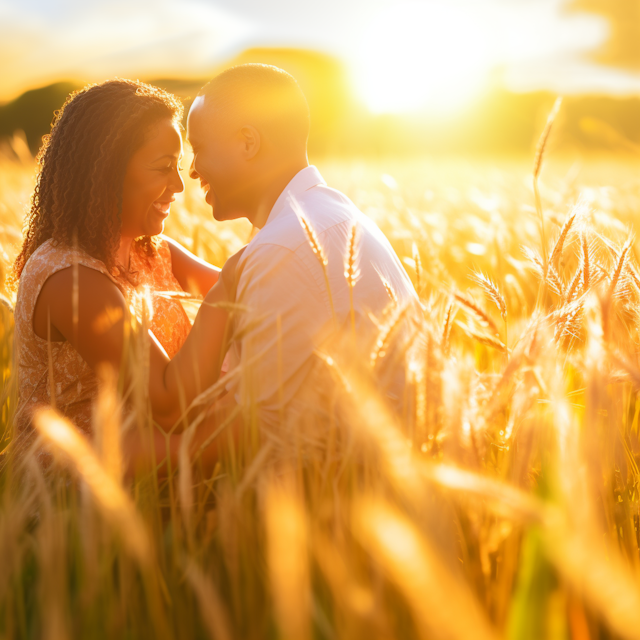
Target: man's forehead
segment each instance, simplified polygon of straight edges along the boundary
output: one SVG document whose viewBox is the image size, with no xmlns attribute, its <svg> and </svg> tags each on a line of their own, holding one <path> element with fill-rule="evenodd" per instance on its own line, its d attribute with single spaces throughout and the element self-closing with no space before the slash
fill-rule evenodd
<svg viewBox="0 0 640 640">
<path fill-rule="evenodd" d="M 186 138 L 190 145 L 193 147 L 200 136 L 200 126 L 198 123 L 199 104 L 200 96 L 198 96 L 193 102 L 188 112 L 186 126 Z"/>
<path fill-rule="evenodd" d="M 197 96 L 194 100 L 189 110 L 187 118 L 187 127 L 188 131 L 193 128 L 194 124 L 198 123 L 202 114 L 204 110 L 204 96 Z"/>
<path fill-rule="evenodd" d="M 221 120 L 224 120 L 224 113 L 219 109 L 214 107 L 211 100 L 207 100 L 206 96 L 200 95 L 195 98 L 190 108 L 187 120 L 187 134 L 189 138 L 194 134 L 198 135 L 201 133 L 205 134 L 219 128 Z"/>
<path fill-rule="evenodd" d="M 200 111 L 204 108 L 205 102 L 205 95 L 198 95 L 194 100 L 190 108 L 190 114 L 194 112 Z"/>
</svg>

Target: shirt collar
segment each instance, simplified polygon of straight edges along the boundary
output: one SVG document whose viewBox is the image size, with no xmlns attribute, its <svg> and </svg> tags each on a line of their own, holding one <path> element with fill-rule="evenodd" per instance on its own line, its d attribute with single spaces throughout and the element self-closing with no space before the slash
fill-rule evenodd
<svg viewBox="0 0 640 640">
<path fill-rule="evenodd" d="M 325 181 L 318 170 L 314 165 L 310 165 L 299 171 L 289 182 L 276 201 L 266 221 L 265 226 L 275 219 L 284 210 L 290 195 L 297 196 L 310 189 L 318 185 L 326 185 Z"/>
</svg>

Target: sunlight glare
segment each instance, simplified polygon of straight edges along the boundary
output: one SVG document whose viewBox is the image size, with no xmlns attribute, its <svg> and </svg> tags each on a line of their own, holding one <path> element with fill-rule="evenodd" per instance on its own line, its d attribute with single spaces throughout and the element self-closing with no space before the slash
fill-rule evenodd
<svg viewBox="0 0 640 640">
<path fill-rule="evenodd" d="M 447 112 L 468 102 L 482 87 L 493 62 L 482 12 L 471 5 L 433 0 L 429 2 L 410 2 L 397 4 L 378 15 L 368 27 L 360 51 L 357 74 L 360 94 L 373 113 L 392 113 L 412 111 L 424 107 L 436 112 Z"/>
</svg>

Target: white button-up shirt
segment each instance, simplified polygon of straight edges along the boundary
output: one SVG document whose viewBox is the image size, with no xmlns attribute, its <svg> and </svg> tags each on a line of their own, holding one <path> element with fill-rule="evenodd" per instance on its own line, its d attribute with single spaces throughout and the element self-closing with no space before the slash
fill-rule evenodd
<svg viewBox="0 0 640 640">
<path fill-rule="evenodd" d="M 249 309 L 237 316 L 229 357 L 231 368 L 241 363 L 245 367 L 239 388 L 235 389 L 237 402 L 256 402 L 261 419 L 269 423 L 278 420 L 282 412 L 301 391 L 317 357 L 314 353 L 334 331 L 331 296 L 339 328 L 350 331 L 350 295 L 345 273 L 348 240 L 354 221 L 358 224 L 358 269 L 360 273 L 353 291 L 356 331 L 360 339 L 367 335 L 374 336 L 377 329 L 369 314 L 379 317 L 391 300 L 382 278 L 394 290 L 399 306 L 418 302 L 411 282 L 387 239 L 373 221 L 360 212 L 344 194 L 327 186 L 316 167 L 309 166 L 297 173 L 278 198 L 264 226 L 247 246 L 237 265 L 238 283 L 236 301 Z M 314 230 L 327 260 L 329 291 L 321 264 L 312 249 L 296 211 L 301 212 Z"/>
</svg>

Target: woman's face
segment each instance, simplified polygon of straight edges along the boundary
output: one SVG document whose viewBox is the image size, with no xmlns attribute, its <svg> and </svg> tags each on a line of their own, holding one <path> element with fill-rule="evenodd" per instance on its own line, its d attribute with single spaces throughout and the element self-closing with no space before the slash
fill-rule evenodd
<svg viewBox="0 0 640 640">
<path fill-rule="evenodd" d="M 160 121 L 151 127 L 144 143 L 130 158 L 124 179 L 123 192 L 121 236 L 134 238 L 144 235 L 154 236 L 163 232 L 164 222 L 169 215 L 171 203 L 174 199 L 174 194 L 184 190 L 184 184 L 179 172 L 183 151 L 181 134 L 169 118 Z"/>
</svg>

